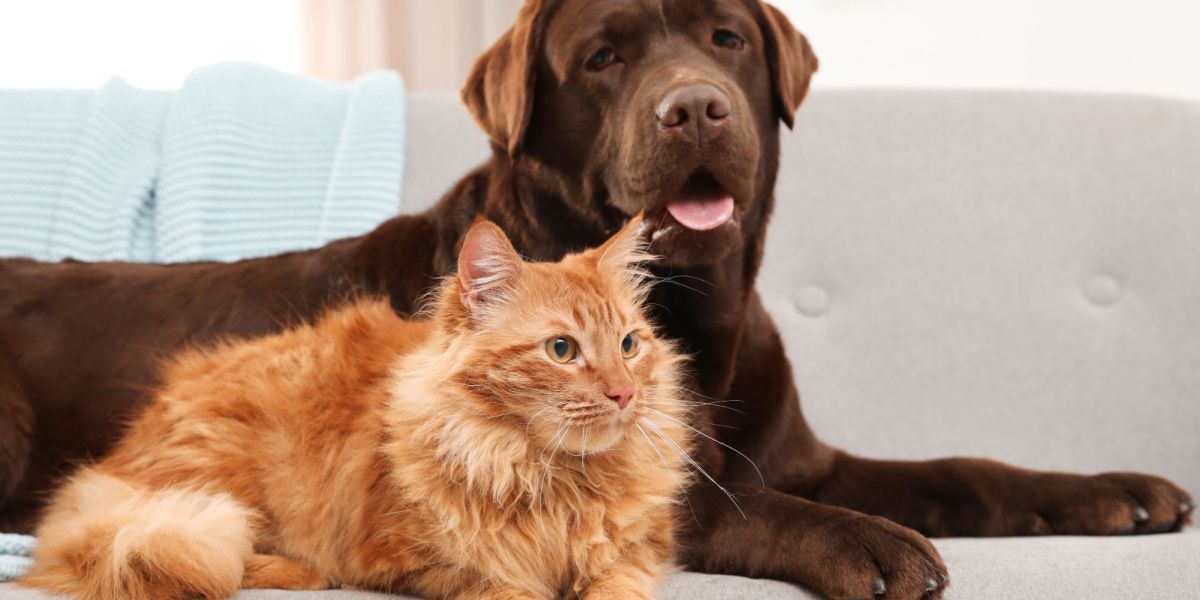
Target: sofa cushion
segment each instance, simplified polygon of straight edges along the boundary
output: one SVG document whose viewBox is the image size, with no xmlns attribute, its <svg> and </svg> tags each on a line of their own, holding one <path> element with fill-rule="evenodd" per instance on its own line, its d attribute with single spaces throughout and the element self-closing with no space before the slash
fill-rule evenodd
<svg viewBox="0 0 1200 600">
<path fill-rule="evenodd" d="M 946 600 L 1011 600 L 1015 598 L 1036 598 L 1040 600 L 1077 600 L 1081 598 L 1196 598 L 1200 568 L 1200 532 L 1193 528 L 1183 533 L 1146 536 L 1101 538 L 1063 537 L 934 540 L 950 568 L 951 584 Z M 662 600 L 818 600 L 819 596 L 782 582 L 684 572 L 668 577 L 657 596 Z M 274 590 L 250 590 L 239 593 L 238 600 L 363 600 L 393 598 L 398 596 L 347 591 L 285 592 Z M 47 596 L 4 583 L 0 587 L 0 600 L 47 600 Z"/>
</svg>

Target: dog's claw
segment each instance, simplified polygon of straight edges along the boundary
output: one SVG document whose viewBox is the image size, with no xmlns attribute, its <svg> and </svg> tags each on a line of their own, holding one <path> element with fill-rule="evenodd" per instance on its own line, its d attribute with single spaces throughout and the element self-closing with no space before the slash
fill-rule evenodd
<svg viewBox="0 0 1200 600">
<path fill-rule="evenodd" d="M 886 585 L 883 579 L 876 579 L 873 588 L 873 592 L 875 596 L 882 596 L 886 591 Z"/>
<path fill-rule="evenodd" d="M 1143 507 L 1140 506 L 1135 508 L 1134 513 L 1134 520 L 1137 522 L 1142 522 L 1147 521 L 1150 517 L 1149 512 Z"/>
<path fill-rule="evenodd" d="M 1179 513 L 1187 513 L 1192 508 L 1192 504 L 1188 501 L 1184 501 L 1179 504 Z"/>
<path fill-rule="evenodd" d="M 927 591 L 932 591 L 938 588 L 938 582 L 931 578 L 932 579 L 927 579 L 926 585 Z"/>
</svg>

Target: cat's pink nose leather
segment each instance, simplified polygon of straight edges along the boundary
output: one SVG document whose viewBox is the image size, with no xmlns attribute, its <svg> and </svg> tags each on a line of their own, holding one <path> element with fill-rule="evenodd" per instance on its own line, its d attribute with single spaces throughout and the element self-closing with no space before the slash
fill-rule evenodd
<svg viewBox="0 0 1200 600">
<path fill-rule="evenodd" d="M 608 398 L 616 402 L 619 408 L 623 410 L 628 404 L 633 394 L 632 385 L 626 384 L 618 387 L 610 388 L 607 394 Z"/>
</svg>

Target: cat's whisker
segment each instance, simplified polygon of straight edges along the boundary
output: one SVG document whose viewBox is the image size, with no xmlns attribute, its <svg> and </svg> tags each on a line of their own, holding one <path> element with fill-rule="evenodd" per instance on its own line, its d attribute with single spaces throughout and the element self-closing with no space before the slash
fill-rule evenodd
<svg viewBox="0 0 1200 600">
<path fill-rule="evenodd" d="M 546 406 L 533 413 L 529 418 L 527 423 L 526 432 L 525 432 L 527 437 L 530 433 L 530 430 L 532 426 L 535 419 L 542 414 L 547 411 L 553 408 L 552 406 Z"/>
<path fill-rule="evenodd" d="M 568 406 L 563 406 L 562 409 L 566 412 L 594 412 L 600 410 L 604 410 L 596 403 L 589 402 Z"/>
<path fill-rule="evenodd" d="M 592 414 L 606 412 L 610 409 L 606 407 L 597 406 L 595 403 L 589 403 L 584 405 L 565 407 L 563 407 L 564 412 L 570 414 Z"/>
<path fill-rule="evenodd" d="M 696 396 L 700 397 L 715 403 L 743 403 L 745 400 L 728 398 L 724 399 L 716 398 L 706 395 L 692 388 L 681 386 L 662 386 L 663 388 L 683 393 L 687 395 Z"/>
<path fill-rule="evenodd" d="M 691 279 L 697 281 L 706 285 L 712 288 L 716 288 L 717 286 L 705 279 L 697 276 L 686 274 L 681 273 L 677 273 L 666 277 L 666 278 L 671 279 Z"/>
<path fill-rule="evenodd" d="M 673 399 L 669 401 L 679 403 L 692 407 L 705 406 L 728 410 L 736 413 L 743 414 L 748 414 L 744 411 L 730 406 L 724 406 L 719 403 L 713 402 L 705 402 L 680 399 Z"/>
<path fill-rule="evenodd" d="M 666 283 L 670 283 L 697 293 L 707 297 L 708 294 L 702 291 L 682 283 L 675 280 L 678 278 L 683 276 L 675 276 L 658 278 L 658 281 Z M 695 278 L 701 281 L 705 281 L 703 279 Z"/>
<path fill-rule="evenodd" d="M 584 426 L 582 433 L 582 438 L 580 454 L 580 461 L 581 469 L 585 478 L 587 478 L 590 482 L 590 477 L 588 477 L 586 468 L 585 459 L 587 452 L 586 445 L 587 447 L 587 442 L 588 426 Z"/>
<path fill-rule="evenodd" d="M 671 312 L 668 307 L 658 303 L 646 302 L 646 306 L 654 307 L 665 311 L 668 316 L 673 316 L 672 310 Z"/>
<path fill-rule="evenodd" d="M 732 493 L 722 486 L 710 475 L 683 449 L 678 446 L 656 423 L 642 416 L 639 421 L 652 429 L 658 437 L 664 441 L 678 456 L 687 462 L 726 495 L 744 519 L 747 518 Z"/>
<path fill-rule="evenodd" d="M 598 412 L 576 414 L 570 415 L 565 418 L 565 422 L 578 429 L 588 426 L 594 425 L 606 419 L 611 414 L 606 411 L 596 411 Z"/>
<path fill-rule="evenodd" d="M 543 471 L 539 481 L 537 492 L 537 504 L 539 512 L 543 505 L 543 500 L 545 495 L 546 479 L 552 467 L 549 461 L 544 458 L 545 451 L 555 439 L 566 433 L 566 424 L 560 424 L 559 428 L 554 435 L 547 442 L 540 453 L 538 460 L 543 464 Z M 551 452 L 550 460 L 553 460 L 553 455 L 557 450 L 557 445 L 555 450 Z"/>
<path fill-rule="evenodd" d="M 715 428 L 718 428 L 733 431 L 739 431 L 739 427 L 719 423 L 709 420 L 699 418 L 697 410 L 690 410 L 687 416 L 692 421 Z M 648 410 L 656 406 L 668 407 L 673 403 L 681 403 L 687 405 L 688 401 L 677 400 L 672 398 L 665 399 L 654 397 L 647 397 L 643 403 L 643 407 Z M 698 405 L 702 405 L 705 403 L 692 403 L 691 409 L 696 409 Z"/>
<path fill-rule="evenodd" d="M 539 453 L 539 462 L 549 465 L 545 459 L 545 452 L 556 439 L 561 435 L 565 435 L 567 425 L 562 422 L 554 435 L 548 440 Z"/>
<path fill-rule="evenodd" d="M 661 464 L 670 472 L 672 477 L 676 482 L 680 489 L 680 493 L 684 501 L 687 505 L 698 527 L 701 525 L 688 498 L 686 491 L 686 486 L 669 466 L 666 462 L 665 457 L 653 442 L 640 423 L 633 423 L 639 431 L 649 446 L 659 459 Z"/>
<path fill-rule="evenodd" d="M 498 413 L 494 415 L 491 415 L 483 417 L 484 420 L 492 420 L 516 415 L 517 413 L 513 411 L 508 411 L 506 412 Z"/>
<path fill-rule="evenodd" d="M 765 478 L 753 460 L 745 454 L 733 447 L 710 436 L 702 432 L 681 420 L 662 412 L 646 406 L 646 410 L 653 412 L 678 424 L 691 430 L 697 434 L 730 450 L 743 458 L 752 465 L 759 477 L 763 487 L 766 487 Z"/>
<path fill-rule="evenodd" d="M 539 491 L 539 509 L 541 509 L 545 494 L 545 478 L 550 472 L 553 467 L 550 463 L 559 449 L 568 431 L 567 425 L 560 426 L 560 434 L 558 437 L 559 439 L 551 453 L 548 461 L 544 463 L 543 477 Z M 541 514 L 536 517 L 541 521 Z M 541 527 L 544 531 L 544 523 Z"/>
</svg>

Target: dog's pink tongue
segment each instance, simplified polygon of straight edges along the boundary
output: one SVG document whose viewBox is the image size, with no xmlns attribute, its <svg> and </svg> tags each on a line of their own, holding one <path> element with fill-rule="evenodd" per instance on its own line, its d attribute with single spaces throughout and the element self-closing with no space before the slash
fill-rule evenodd
<svg viewBox="0 0 1200 600">
<path fill-rule="evenodd" d="M 732 218 L 734 210 L 734 201 L 732 196 L 726 192 L 715 198 L 680 198 L 670 201 L 666 207 L 675 220 L 688 229 L 701 231 L 710 230 L 725 224 Z"/>
</svg>

